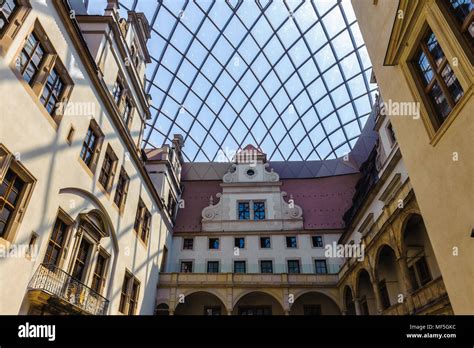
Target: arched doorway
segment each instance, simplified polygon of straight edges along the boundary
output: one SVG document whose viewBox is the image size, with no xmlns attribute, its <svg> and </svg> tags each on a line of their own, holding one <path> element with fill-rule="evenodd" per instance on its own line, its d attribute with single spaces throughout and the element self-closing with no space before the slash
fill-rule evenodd
<svg viewBox="0 0 474 348">
<path fill-rule="evenodd" d="M 203 291 L 199 291 L 185 296 L 183 303 L 178 303 L 174 313 L 176 315 L 225 315 L 227 314 L 225 305 L 217 296 L 211 293 Z"/>
<path fill-rule="evenodd" d="M 346 311 L 346 315 L 356 315 L 355 305 L 353 296 L 352 291 L 349 286 L 345 286 L 344 291 L 344 304 Z"/>
<path fill-rule="evenodd" d="M 258 292 L 251 292 L 246 294 L 239 299 L 235 305 L 232 314 L 235 315 L 284 315 L 284 311 L 281 305 L 278 300 L 271 295 L 266 293 L 257 291 Z"/>
<path fill-rule="evenodd" d="M 169 314 L 169 307 L 167 304 L 163 303 L 162 303 L 158 305 L 155 310 L 155 315 L 160 316 L 168 316 Z"/>
<path fill-rule="evenodd" d="M 407 262 L 410 278 L 410 282 L 414 290 L 417 289 L 428 283 L 432 280 L 437 278 L 441 275 L 438 264 L 435 258 L 434 254 L 422 217 L 417 214 L 409 216 L 403 232 L 403 247 Z"/>
<path fill-rule="evenodd" d="M 366 270 L 362 270 L 359 274 L 357 282 L 357 291 L 356 296 L 359 300 L 360 308 L 361 315 L 372 315 L 377 314 L 377 309 L 375 299 L 375 297 L 372 286 L 369 273 Z"/>
<path fill-rule="evenodd" d="M 340 315 L 341 312 L 338 306 L 331 298 L 324 294 L 317 292 L 312 291 L 303 294 L 299 296 L 291 306 L 290 313 L 292 315 Z"/>
<path fill-rule="evenodd" d="M 386 309 L 398 303 L 398 297 L 402 292 L 400 284 L 401 284 L 399 270 L 394 250 L 389 245 L 383 245 L 379 251 L 375 269 L 375 275 L 378 282 L 377 284 L 379 290 L 382 309 Z"/>
</svg>

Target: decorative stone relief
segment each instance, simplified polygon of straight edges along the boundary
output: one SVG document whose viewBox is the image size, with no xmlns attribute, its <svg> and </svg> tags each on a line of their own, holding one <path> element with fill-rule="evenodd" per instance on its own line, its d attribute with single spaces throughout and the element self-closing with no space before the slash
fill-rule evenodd
<svg viewBox="0 0 474 348">
<path fill-rule="evenodd" d="M 279 176 L 276 172 L 275 173 L 273 168 L 272 167 L 269 173 L 266 169 L 264 172 L 264 181 L 276 182 L 279 181 Z M 269 167 L 269 165 L 267 162 L 265 165 L 265 168 Z"/>
<path fill-rule="evenodd" d="M 225 183 L 229 183 L 236 182 L 237 180 L 237 169 L 236 171 L 237 166 L 236 164 L 232 164 L 228 171 L 223 177 L 223 182 Z"/>
<path fill-rule="evenodd" d="M 213 199 L 212 195 L 210 198 L 209 206 L 203 209 L 202 214 L 203 221 L 209 221 L 217 219 L 221 216 L 221 204 L 222 200 L 220 198 L 222 193 L 218 193 L 217 192 L 216 197 L 220 199 L 218 203 L 214 205 L 213 203 Z"/>
<path fill-rule="evenodd" d="M 292 219 L 298 219 L 302 218 L 302 214 L 303 212 L 301 207 L 293 203 L 287 203 L 284 198 L 288 194 L 285 192 L 281 192 L 282 217 L 284 220 L 285 218 Z"/>
</svg>

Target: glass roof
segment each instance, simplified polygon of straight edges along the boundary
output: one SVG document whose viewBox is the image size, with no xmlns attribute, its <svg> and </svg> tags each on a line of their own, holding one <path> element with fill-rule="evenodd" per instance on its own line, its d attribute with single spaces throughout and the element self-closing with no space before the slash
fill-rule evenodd
<svg viewBox="0 0 474 348">
<path fill-rule="evenodd" d="M 152 96 L 152 119 L 148 121 L 143 146 L 147 148 L 161 147 L 163 143 L 169 143 L 175 133 L 183 134 L 185 140 L 184 155 L 186 161 L 203 162 L 230 159 L 235 151 L 250 144 L 260 147 L 272 161 L 290 161 L 330 159 L 342 156 L 350 151 L 357 140 L 370 112 L 377 86 L 370 83 L 371 63 L 349 0 L 157 0 L 124 0 L 119 2 L 124 16 L 129 9 L 144 12 L 152 28 L 152 37 L 148 44 L 153 63 L 147 67 L 146 91 Z"/>
</svg>

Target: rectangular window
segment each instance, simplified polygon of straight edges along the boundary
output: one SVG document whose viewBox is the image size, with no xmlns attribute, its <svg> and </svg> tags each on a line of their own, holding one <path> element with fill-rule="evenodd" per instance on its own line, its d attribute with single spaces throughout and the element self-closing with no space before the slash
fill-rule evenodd
<svg viewBox="0 0 474 348">
<path fill-rule="evenodd" d="M 290 237 L 286 237 L 286 244 L 287 248 L 297 248 L 297 238 L 294 236 L 288 236 Z"/>
<path fill-rule="evenodd" d="M 323 243 L 323 237 L 318 235 L 316 236 L 312 236 L 311 239 L 312 239 L 312 243 L 313 247 L 318 248 L 322 248 L 324 246 Z"/>
<path fill-rule="evenodd" d="M 129 292 L 129 285 L 132 278 L 132 276 L 127 272 L 126 272 L 122 286 L 120 299 L 119 308 L 119 312 L 124 313 L 126 312 L 126 307 L 128 303 L 129 295 L 128 290 Z"/>
<path fill-rule="evenodd" d="M 135 315 L 138 303 L 140 283 L 133 275 L 126 271 L 123 282 L 122 287 L 119 306 L 119 312 L 130 315 Z"/>
<path fill-rule="evenodd" d="M 9 23 L 10 23 L 12 19 L 14 14 L 18 7 L 18 3 L 17 0 L 5 0 L 5 1 L 0 2 L 4 4 L 0 5 L 0 36 L 2 36 Z"/>
<path fill-rule="evenodd" d="M 208 261 L 207 264 L 207 273 L 218 273 L 219 271 L 219 262 L 217 261 Z"/>
<path fill-rule="evenodd" d="M 126 127 L 129 127 L 131 120 L 132 109 L 132 105 L 129 99 L 127 98 L 126 98 L 124 103 L 124 107 L 122 113 L 122 120 L 123 120 Z"/>
<path fill-rule="evenodd" d="M 244 261 L 234 261 L 234 273 L 246 273 L 246 262 Z"/>
<path fill-rule="evenodd" d="M 91 127 L 90 126 L 85 137 L 81 151 L 80 156 L 86 165 L 90 168 L 92 167 L 93 160 L 95 153 L 95 151 L 98 145 L 98 135 L 96 131 Z"/>
<path fill-rule="evenodd" d="M 117 78 L 112 91 L 113 98 L 116 105 L 118 106 L 120 103 L 124 89 L 123 85 L 119 78 Z"/>
<path fill-rule="evenodd" d="M 418 275 L 420 281 L 420 285 L 422 286 L 426 284 L 432 280 L 432 279 L 427 262 L 426 263 L 426 259 L 423 255 L 418 261 L 416 261 L 415 265 Z"/>
<path fill-rule="evenodd" d="M 260 247 L 263 248 L 271 248 L 271 238 L 269 237 L 260 237 Z"/>
<path fill-rule="evenodd" d="M 46 83 L 44 87 L 43 92 L 40 98 L 41 102 L 51 116 L 55 114 L 56 107 L 60 101 L 65 87 L 65 85 L 61 77 L 58 73 L 56 69 L 52 69 L 49 75 Z"/>
<path fill-rule="evenodd" d="M 239 212 L 239 220 L 249 220 L 250 218 L 250 207 L 249 202 L 239 202 L 238 206 Z"/>
<path fill-rule="evenodd" d="M 318 274 L 327 274 L 327 265 L 326 260 L 315 260 L 315 273 Z"/>
<path fill-rule="evenodd" d="M 299 260 L 289 260 L 287 261 L 288 269 L 288 273 L 300 273 L 300 264 Z"/>
<path fill-rule="evenodd" d="M 216 316 L 221 315 L 221 307 L 219 306 L 213 306 L 211 307 L 208 306 L 204 307 L 204 315 L 207 316 Z"/>
<path fill-rule="evenodd" d="M 474 52 L 474 2 L 471 0 L 441 0 L 446 5 L 446 1 L 449 7 L 449 11 L 454 18 L 457 24 L 458 29 L 465 38 L 470 47 L 471 53 Z"/>
<path fill-rule="evenodd" d="M 67 238 L 67 234 L 69 227 L 62 219 L 58 217 L 55 222 L 50 238 L 44 259 L 42 263 L 49 265 L 53 265 L 59 268 L 59 262 L 61 258 Z"/>
<path fill-rule="evenodd" d="M 35 78 L 39 71 L 42 62 L 45 55 L 45 50 L 43 46 L 40 41 L 34 33 L 31 33 L 26 40 L 25 44 L 20 54 L 17 67 L 20 73 L 23 77 L 26 82 L 32 86 Z"/>
<path fill-rule="evenodd" d="M 134 224 L 134 229 L 140 238 L 145 244 L 148 242 L 149 234 L 151 223 L 151 215 L 141 199 L 140 199 L 138 204 L 136 216 Z"/>
<path fill-rule="evenodd" d="M 314 316 L 321 315 L 321 306 L 319 305 L 304 305 L 303 308 L 303 312 L 305 316 Z"/>
<path fill-rule="evenodd" d="M 182 261 L 180 267 L 180 272 L 183 273 L 192 273 L 193 269 L 193 265 L 192 261 Z"/>
<path fill-rule="evenodd" d="M 383 309 L 386 309 L 390 307 L 390 300 L 387 287 L 386 285 L 386 281 L 384 280 L 383 280 L 379 282 L 379 290 L 381 298 Z"/>
<path fill-rule="evenodd" d="M 393 129 L 393 127 L 391 123 L 388 123 L 387 128 L 387 132 L 390 143 L 392 145 L 396 143 L 396 138 L 395 133 Z"/>
<path fill-rule="evenodd" d="M 21 197 L 25 187 L 25 183 L 12 169 L 8 169 L 8 170 L 1 184 L 0 189 L 0 237 L 5 237 L 9 228 L 10 228 L 14 214 L 18 209 Z"/>
<path fill-rule="evenodd" d="M 120 173 L 117 185 L 116 192 L 114 199 L 114 203 L 119 209 L 123 209 L 124 208 L 128 192 L 128 189 L 130 180 L 124 168 L 122 166 Z"/>
<path fill-rule="evenodd" d="M 261 273 L 273 273 L 273 261 L 269 260 L 262 260 L 260 263 L 260 269 Z"/>
<path fill-rule="evenodd" d="M 166 246 L 164 246 L 163 251 L 163 256 L 161 262 L 160 269 L 160 273 L 162 273 L 166 272 L 167 259 L 168 255 L 168 250 Z"/>
<path fill-rule="evenodd" d="M 103 289 L 105 285 L 108 257 L 105 253 L 101 252 L 99 252 L 97 259 L 92 281 L 92 285 L 91 288 L 98 293 L 101 294 Z"/>
<path fill-rule="evenodd" d="M 138 301 L 139 291 L 140 285 L 137 279 L 134 278 L 131 286 L 130 297 L 128 315 L 134 315 L 136 312 Z"/>
<path fill-rule="evenodd" d="M 254 205 L 254 220 L 265 220 L 265 203 L 263 202 L 254 202 L 253 207 Z"/>
<path fill-rule="evenodd" d="M 116 155 L 114 154 L 112 149 L 108 146 L 106 151 L 98 181 L 105 190 L 108 191 L 112 188 L 112 185 L 115 173 L 115 169 L 118 159 Z"/>
<path fill-rule="evenodd" d="M 23 79 L 31 88 L 31 90 L 45 108 L 56 124 L 59 124 L 62 115 L 63 115 L 67 101 L 71 93 L 73 82 L 69 75 L 67 70 L 60 60 L 46 34 L 37 21 L 33 32 L 28 35 L 20 52 L 16 60 L 16 68 Z"/>
<path fill-rule="evenodd" d="M 183 241 L 183 249 L 186 250 L 193 250 L 194 239 L 192 238 L 184 238 Z"/>
<path fill-rule="evenodd" d="M 423 93 L 430 102 L 435 113 L 432 122 L 436 131 L 448 116 L 454 107 L 459 101 L 464 93 L 463 89 L 453 71 L 436 37 L 430 29 L 420 43 L 418 52 L 415 56 L 414 63 L 423 85 Z"/>
<path fill-rule="evenodd" d="M 92 244 L 83 238 L 79 247 L 74 266 L 72 274 L 72 277 L 82 282 L 86 273 L 86 269 L 90 252 L 92 248 Z"/>
<path fill-rule="evenodd" d="M 234 239 L 234 246 L 240 249 L 246 248 L 245 247 L 245 238 L 241 237 L 238 237 Z"/>
<path fill-rule="evenodd" d="M 219 238 L 209 238 L 209 249 L 219 249 Z"/>
</svg>

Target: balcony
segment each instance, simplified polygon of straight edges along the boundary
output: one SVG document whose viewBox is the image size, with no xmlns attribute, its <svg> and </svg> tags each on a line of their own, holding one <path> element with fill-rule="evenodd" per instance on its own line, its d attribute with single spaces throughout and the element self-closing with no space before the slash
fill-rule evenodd
<svg viewBox="0 0 474 348">
<path fill-rule="evenodd" d="M 217 286 L 242 287 L 293 287 L 314 285 L 321 286 L 336 286 L 338 281 L 338 274 L 288 274 L 284 273 L 280 274 L 232 273 L 161 273 L 159 280 L 159 287 L 200 286 L 208 287 Z"/>
<path fill-rule="evenodd" d="M 447 298 L 447 293 L 442 277 L 438 277 L 412 293 L 412 296 L 415 309 L 416 312 L 421 312 L 427 309 L 442 300 Z"/>
<path fill-rule="evenodd" d="M 49 304 L 54 303 L 63 308 L 65 313 L 75 313 L 93 315 L 105 315 L 107 311 L 109 300 L 108 300 L 81 282 L 62 270 L 53 265 L 48 265 L 42 264 L 36 271 L 28 286 L 29 297 L 34 297 L 33 294 L 39 292 L 39 296 Z"/>
</svg>

